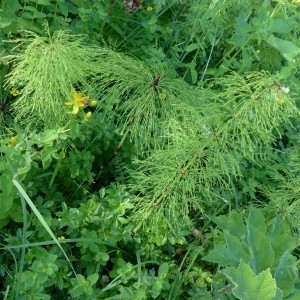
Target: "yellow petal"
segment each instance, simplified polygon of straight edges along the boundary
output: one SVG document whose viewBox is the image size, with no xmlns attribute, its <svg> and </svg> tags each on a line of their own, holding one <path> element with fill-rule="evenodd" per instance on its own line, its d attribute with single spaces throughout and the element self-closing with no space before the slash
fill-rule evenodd
<svg viewBox="0 0 300 300">
<path fill-rule="evenodd" d="M 14 96 L 16 96 L 20 94 L 20 91 L 15 88 L 13 88 L 10 90 L 10 94 Z"/>
<path fill-rule="evenodd" d="M 79 105 L 76 103 L 74 103 L 73 107 L 72 114 L 77 114 L 79 110 Z"/>
</svg>

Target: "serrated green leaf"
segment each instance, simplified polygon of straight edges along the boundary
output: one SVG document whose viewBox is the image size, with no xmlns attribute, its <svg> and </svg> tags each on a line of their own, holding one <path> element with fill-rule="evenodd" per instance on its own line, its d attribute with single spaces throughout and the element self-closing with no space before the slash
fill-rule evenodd
<svg viewBox="0 0 300 300">
<path fill-rule="evenodd" d="M 208 261 L 220 264 L 221 266 L 234 265 L 236 264 L 236 256 L 231 253 L 231 252 L 226 246 L 222 245 L 216 245 L 213 250 L 212 250 L 205 256 L 201 259 Z"/>
<path fill-rule="evenodd" d="M 248 262 L 250 258 L 248 253 L 245 250 L 240 240 L 236 237 L 225 231 L 224 236 L 227 246 L 221 245 L 216 245 L 214 249 L 209 252 L 208 255 L 204 256 L 203 259 L 209 261 L 217 263 L 224 266 L 228 265 L 235 266 L 237 267 L 241 261 L 246 262 Z"/>
<path fill-rule="evenodd" d="M 283 294 L 283 296 L 287 296 L 291 293 L 294 292 L 295 288 L 294 286 L 296 281 L 298 278 L 298 272 L 296 264 L 296 259 L 292 255 L 290 249 L 283 254 L 277 267 L 275 271 L 274 277 L 275 277 L 277 284 L 278 287 L 282 290 Z"/>
<path fill-rule="evenodd" d="M 274 259 L 275 254 L 272 248 L 270 239 L 267 235 L 251 225 L 247 226 L 248 234 L 247 238 L 248 244 L 249 249 L 250 247 L 250 254 L 251 258 L 250 258 L 249 262 L 254 272 L 257 274 L 266 269 L 272 266 Z"/>
<path fill-rule="evenodd" d="M 255 208 L 251 207 L 249 213 L 246 223 L 247 223 L 247 240 L 248 246 L 250 250 L 250 255 L 251 257 L 249 263 L 255 273 L 257 274 L 266 269 L 272 266 L 274 259 L 275 255 L 271 243 L 270 238 L 266 234 L 266 228 L 265 219 L 261 211 Z"/>
<path fill-rule="evenodd" d="M 237 269 L 232 267 L 222 271 L 235 286 L 232 291 L 234 295 L 239 299 L 246 300 L 273 300 L 277 292 L 276 283 L 271 274 L 270 269 L 265 270 L 256 276 L 252 270 L 251 270 L 250 266 L 242 262 Z"/>
<path fill-rule="evenodd" d="M 246 237 L 246 227 L 243 220 L 242 215 L 237 212 L 233 211 L 229 213 L 229 216 L 220 216 L 216 218 L 214 220 L 218 227 L 223 230 L 227 230 L 234 236 L 244 238 Z"/>
<path fill-rule="evenodd" d="M 273 221 L 271 229 L 268 235 L 271 241 L 272 247 L 275 253 L 275 261 L 279 261 L 280 256 L 286 251 L 292 247 L 296 244 L 295 238 L 291 235 L 290 230 L 290 229 L 287 225 L 283 223 L 279 216 Z"/>
<path fill-rule="evenodd" d="M 244 263 L 245 262 L 249 261 L 249 255 L 245 250 L 242 243 L 241 242 L 238 238 L 233 236 L 227 232 L 225 230 L 224 235 L 224 237 L 228 248 L 231 254 L 231 257 L 234 258 L 235 256 L 236 266 L 240 263 L 241 259 Z"/>
</svg>

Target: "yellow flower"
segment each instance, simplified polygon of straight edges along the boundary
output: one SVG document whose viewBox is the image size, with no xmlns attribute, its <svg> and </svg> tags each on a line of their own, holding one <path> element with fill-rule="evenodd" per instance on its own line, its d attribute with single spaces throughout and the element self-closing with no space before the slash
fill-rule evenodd
<svg viewBox="0 0 300 300">
<path fill-rule="evenodd" d="M 89 98 L 88 96 L 84 96 L 82 93 L 78 92 L 74 89 L 73 88 L 71 95 L 72 93 L 72 98 L 73 102 L 70 102 L 64 103 L 69 106 L 73 106 L 72 113 L 72 114 L 76 114 L 78 113 L 80 108 L 82 108 L 86 106 L 89 100 Z"/>
<path fill-rule="evenodd" d="M 152 11 L 153 9 L 153 7 L 151 6 L 147 6 L 147 11 Z"/>
<path fill-rule="evenodd" d="M 58 236 L 57 240 L 65 240 L 65 237 L 63 236 L 59 237 Z"/>
<path fill-rule="evenodd" d="M 280 105 L 281 105 L 286 101 L 282 98 L 278 98 L 277 100 L 276 98 L 276 102 Z"/>
<path fill-rule="evenodd" d="M 11 138 L 10 136 L 9 142 L 11 145 L 15 145 L 17 142 L 17 137 L 16 136 L 12 136 Z"/>
<path fill-rule="evenodd" d="M 10 94 L 14 96 L 16 96 L 20 94 L 20 91 L 18 89 L 14 88 L 13 87 L 10 91 Z"/>
</svg>

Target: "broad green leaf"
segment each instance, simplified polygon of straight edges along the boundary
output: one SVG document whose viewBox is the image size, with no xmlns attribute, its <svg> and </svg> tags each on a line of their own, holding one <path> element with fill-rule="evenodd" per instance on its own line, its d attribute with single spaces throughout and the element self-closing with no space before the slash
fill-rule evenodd
<svg viewBox="0 0 300 300">
<path fill-rule="evenodd" d="M 300 290 L 298 289 L 293 292 L 295 293 L 293 293 L 284 299 L 289 300 L 299 300 L 300 298 Z"/>
<path fill-rule="evenodd" d="M 52 155 L 51 155 L 52 153 L 48 151 L 46 150 L 48 149 L 46 149 L 41 152 L 41 156 L 40 156 L 43 167 L 45 169 L 49 167 L 51 163 L 52 159 Z"/>
<path fill-rule="evenodd" d="M 59 10 L 61 14 L 65 17 L 69 16 L 68 15 L 68 11 L 69 13 L 68 7 L 65 3 L 61 2 L 58 3 L 59 7 Z"/>
<path fill-rule="evenodd" d="M 3 156 L 1 156 L 0 159 L 0 171 L 2 171 L 6 170 L 8 166 L 7 167 L 7 162 L 5 157 Z"/>
<path fill-rule="evenodd" d="M 47 16 L 47 15 L 43 13 L 38 11 L 39 12 L 35 12 L 33 15 L 34 20 L 35 19 L 40 19 L 48 17 Z"/>
<path fill-rule="evenodd" d="M 273 300 L 282 300 L 283 299 L 283 295 L 282 291 L 278 288 L 277 287 L 275 298 L 274 296 Z"/>
<path fill-rule="evenodd" d="M 108 254 L 109 253 L 102 252 L 98 252 L 97 254 L 96 252 L 95 259 L 96 261 L 100 261 L 106 263 L 109 259 L 110 258 Z"/>
<path fill-rule="evenodd" d="M 251 270 L 250 266 L 244 263 L 241 263 L 238 268 L 230 267 L 223 271 L 223 272 L 234 285 L 233 293 L 238 299 L 247 300 L 273 300 L 277 292 L 276 283 L 274 279 L 271 274 L 270 269 L 265 270 L 256 276 L 252 270 Z"/>
<path fill-rule="evenodd" d="M 247 242 L 248 240 L 248 246 L 250 249 L 250 255 L 251 257 L 249 262 L 253 270 L 257 274 L 266 269 L 272 266 L 274 259 L 274 252 L 271 245 L 271 242 L 267 235 L 251 225 L 248 225 L 247 229 L 248 231 Z"/>
<path fill-rule="evenodd" d="M 289 22 L 289 19 L 285 18 L 278 18 L 273 20 L 273 23 L 270 29 L 271 32 L 280 33 L 288 33 L 293 30 L 294 26 Z"/>
<path fill-rule="evenodd" d="M 19 175 L 27 173 L 31 168 L 31 165 L 30 164 L 26 164 L 26 165 L 22 167 L 17 169 L 16 173 Z"/>
<path fill-rule="evenodd" d="M 6 174 L 2 174 L 4 175 L 0 175 L 0 191 L 5 192 L 7 195 L 11 193 L 13 185 L 11 180 L 13 180 Z"/>
<path fill-rule="evenodd" d="M 289 61 L 290 61 L 296 58 L 300 53 L 300 48 L 293 43 L 289 41 L 278 38 L 273 35 L 270 35 L 269 37 L 264 40 L 273 47 L 277 49 L 281 54 L 283 56 Z"/>
<path fill-rule="evenodd" d="M 55 155 L 59 160 L 59 156 L 57 153 L 57 152 L 60 148 L 59 144 L 54 146 L 45 146 L 43 150 L 41 152 L 41 156 L 40 156 L 42 163 L 44 169 L 48 168 L 51 162 L 52 162 L 52 159 Z M 58 156 L 56 156 L 57 154 Z"/>
<path fill-rule="evenodd" d="M 266 232 L 266 228 L 264 215 L 263 214 L 260 210 L 250 206 L 249 213 L 247 220 L 247 227 L 251 226 L 264 233 Z"/>
<path fill-rule="evenodd" d="M 159 280 L 155 281 L 155 282 L 151 289 L 151 297 L 155 299 L 160 295 L 162 288 L 162 282 Z"/>
<path fill-rule="evenodd" d="M 231 39 L 230 38 L 230 43 L 234 45 L 236 47 L 243 47 L 245 44 L 249 39 L 253 30 L 253 28 L 245 18 L 241 17 L 237 17 L 236 20 L 237 24 L 235 33 Z"/>
<path fill-rule="evenodd" d="M 272 225 L 271 229 L 268 235 L 271 241 L 272 247 L 274 251 L 275 255 L 275 259 L 278 261 L 281 255 L 287 250 L 295 246 L 296 242 L 294 237 L 292 236 L 290 232 L 290 228 L 277 217 L 273 222 Z"/>
<path fill-rule="evenodd" d="M 10 219 L 8 218 L 8 214 L 6 213 L 4 213 L 0 215 L 0 229 L 7 225 L 9 223 Z"/>
<path fill-rule="evenodd" d="M 26 11 L 37 12 L 38 12 L 37 8 L 33 6 L 25 6 L 24 10 Z"/>
<path fill-rule="evenodd" d="M 12 22 L 12 19 L 8 18 L 1 18 L 0 21 L 0 28 L 2 29 L 9 26 Z"/>
<path fill-rule="evenodd" d="M 165 279 L 167 276 L 169 269 L 169 264 L 166 262 L 165 262 L 161 264 L 158 271 L 158 275 L 160 278 Z"/>
<path fill-rule="evenodd" d="M 237 212 L 233 211 L 229 213 L 229 216 L 220 216 L 216 218 L 214 220 L 218 227 L 223 230 L 227 230 L 233 235 L 237 237 L 245 238 L 246 236 L 246 227 L 243 220 L 242 215 Z"/>
<path fill-rule="evenodd" d="M 186 52 L 190 52 L 200 48 L 201 46 L 201 44 L 197 43 L 193 43 L 189 45 L 188 45 L 185 50 Z"/>
<path fill-rule="evenodd" d="M 223 245 L 216 245 L 213 250 L 212 250 L 205 256 L 202 258 L 205 260 L 217 263 L 224 266 L 228 265 L 235 266 L 237 267 L 241 261 L 246 262 L 250 261 L 249 260 L 249 256 L 245 251 L 240 240 L 236 237 L 225 231 L 224 233 L 224 237 L 227 245 L 227 247 Z"/>
<path fill-rule="evenodd" d="M 45 131 L 42 135 L 41 133 L 40 139 L 40 142 L 43 144 L 48 144 L 48 143 L 52 144 L 53 141 L 58 138 L 58 134 L 57 130 L 49 130 Z"/>
<path fill-rule="evenodd" d="M 82 295 L 82 293 L 83 295 L 85 291 L 84 289 L 81 285 L 77 285 L 79 286 L 74 287 L 71 291 L 70 293 L 73 298 L 76 298 Z"/>
<path fill-rule="evenodd" d="M 97 281 L 99 277 L 99 275 L 95 273 L 96 274 L 89 275 L 87 279 L 89 281 L 90 285 L 94 285 Z"/>
<path fill-rule="evenodd" d="M 36 4 L 41 5 L 51 5 L 50 1 L 48 0 L 36 0 Z"/>
<path fill-rule="evenodd" d="M 11 1 L 7 1 L 7 7 L 8 11 L 15 13 L 16 12 L 20 9 L 22 9 L 22 7 L 19 2 L 18 0 L 9 0 Z"/>
<path fill-rule="evenodd" d="M 232 253 L 230 249 L 223 245 L 216 245 L 213 250 L 212 250 L 205 256 L 201 259 L 212 262 L 217 263 L 223 266 L 232 265 L 236 265 L 236 258 L 235 254 Z"/>
<path fill-rule="evenodd" d="M 134 299 L 134 293 L 132 289 L 128 287 L 125 287 L 121 286 L 120 291 L 120 293 L 122 297 L 122 299 Z"/>
<path fill-rule="evenodd" d="M 275 256 L 272 247 L 270 239 L 266 234 L 266 230 L 265 219 L 261 211 L 255 208 L 251 207 L 249 213 L 247 220 L 247 238 L 248 246 L 250 249 L 251 258 L 249 262 L 253 270 L 257 274 L 266 269 L 272 266 Z"/>
<path fill-rule="evenodd" d="M 290 293 L 294 292 L 295 288 L 294 286 L 296 281 L 298 278 L 298 273 L 296 261 L 295 257 L 292 256 L 291 251 L 287 250 L 282 256 L 279 263 L 278 267 L 276 268 L 274 276 L 276 280 L 277 284 L 277 285 L 282 291 L 284 296 L 288 296 Z"/>
<path fill-rule="evenodd" d="M 235 256 L 236 266 L 240 263 L 241 259 L 244 262 L 248 262 L 249 260 L 249 255 L 245 250 L 242 243 L 241 242 L 238 238 L 233 236 L 227 232 L 225 230 L 224 233 L 224 237 L 228 248 L 231 254 L 231 257 L 234 258 Z"/>
<path fill-rule="evenodd" d="M 80 285 L 84 285 L 85 283 L 85 279 L 83 275 L 82 274 L 78 274 L 77 278 Z"/>
<path fill-rule="evenodd" d="M 2 216 L 5 217 L 6 217 L 6 215 L 5 213 L 12 207 L 13 203 L 13 198 L 11 194 L 3 193 L 5 192 L 0 192 L 0 211 Z M 0 218 L 1 220 L 1 216 Z"/>
<path fill-rule="evenodd" d="M 191 76 L 192 80 L 192 83 L 196 83 L 197 82 L 198 74 L 195 68 L 196 67 L 190 67 Z"/>
</svg>

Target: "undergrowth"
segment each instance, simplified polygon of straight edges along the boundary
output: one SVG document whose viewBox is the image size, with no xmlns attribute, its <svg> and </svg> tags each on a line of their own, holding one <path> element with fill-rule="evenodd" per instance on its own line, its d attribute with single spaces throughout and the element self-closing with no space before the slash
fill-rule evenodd
<svg viewBox="0 0 300 300">
<path fill-rule="evenodd" d="M 171 1 L 66 1 L 60 0 L 8 1 L 2 0 L 0 14 L 1 38 L 0 47 L 0 135 L 0 252 L 0 291 L 2 299 L 299 299 L 299 293 L 299 156 L 299 5 L 298 1 Z"/>
</svg>

